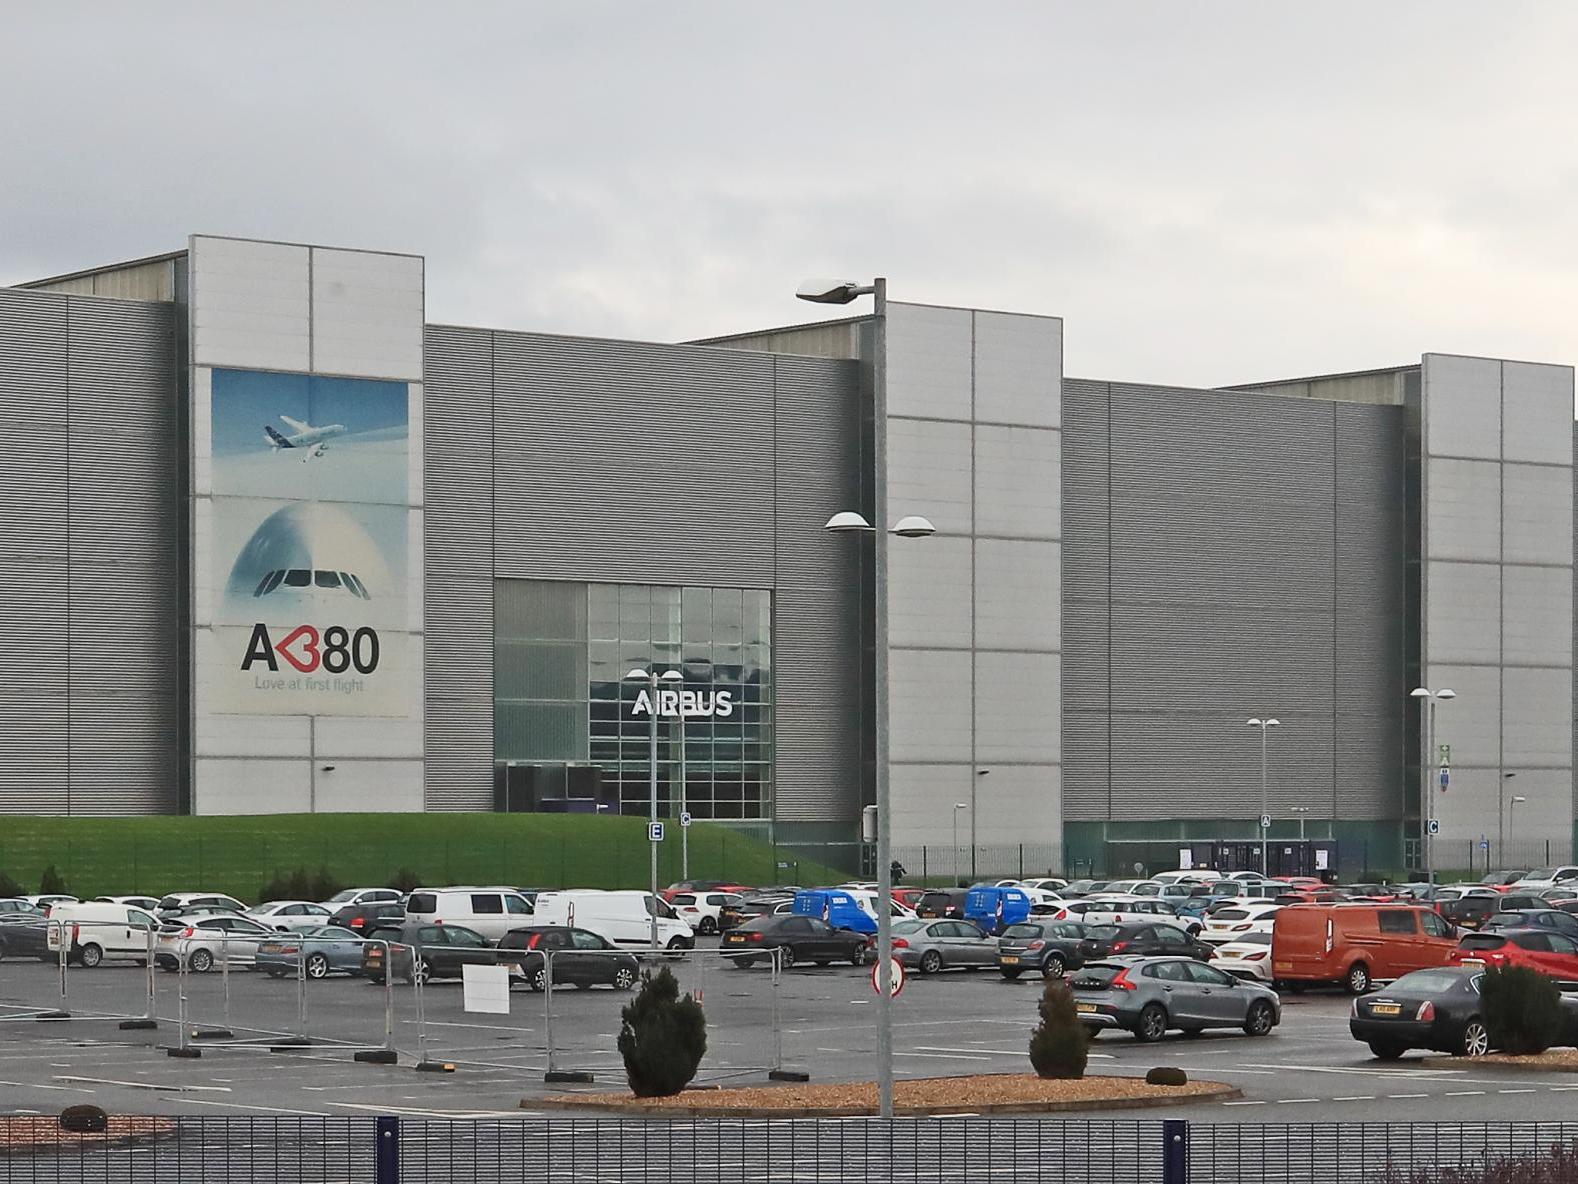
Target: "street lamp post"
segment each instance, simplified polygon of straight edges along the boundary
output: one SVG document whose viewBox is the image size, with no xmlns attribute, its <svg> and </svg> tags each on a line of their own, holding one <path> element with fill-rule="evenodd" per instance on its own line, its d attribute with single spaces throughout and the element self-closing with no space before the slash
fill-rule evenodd
<svg viewBox="0 0 1578 1184">
<path fill-rule="evenodd" d="M 1527 796 L 1515 795 L 1509 799 L 1508 808 L 1509 817 L 1508 822 L 1508 830 L 1515 834 L 1514 818 L 1516 806 L 1527 801 Z"/>
<path fill-rule="evenodd" d="M 1517 776 L 1517 772 L 1504 772 L 1498 780 L 1498 823 L 1497 852 L 1496 856 L 1504 868 L 1510 864 L 1505 851 L 1506 839 L 1505 817 L 1506 811 L 1504 800 L 1507 783 Z M 1487 865 L 1487 875 L 1490 870 Z"/>
<path fill-rule="evenodd" d="M 1269 814 L 1267 750 L 1267 733 L 1270 728 L 1280 726 L 1280 721 L 1274 718 L 1252 718 L 1246 721 L 1248 726 L 1259 727 L 1261 734 L 1261 815 L 1259 820 L 1261 833 L 1261 868 L 1262 876 L 1269 876 L 1268 849 Z"/>
<path fill-rule="evenodd" d="M 954 878 L 956 885 L 959 878 L 959 871 L 960 857 L 958 841 L 958 817 L 960 811 L 969 809 L 968 803 L 955 803 L 952 811 L 953 833 L 953 852 Z M 973 811 L 972 813 L 972 825 L 973 823 Z"/>
<path fill-rule="evenodd" d="M 1433 852 L 1434 836 L 1431 832 L 1431 824 L 1436 821 L 1434 805 L 1436 756 L 1436 706 L 1439 701 L 1447 701 L 1456 698 L 1456 692 L 1446 687 L 1437 692 L 1419 686 L 1410 692 L 1411 697 L 1428 701 L 1428 710 L 1422 711 L 1423 748 L 1421 755 L 1422 789 L 1420 801 L 1420 808 L 1428 884 L 1433 888 L 1435 880 Z"/>
<path fill-rule="evenodd" d="M 978 769 L 971 781 L 971 794 L 969 806 L 969 839 L 971 848 L 970 859 L 970 879 L 973 884 L 978 877 L 977 864 L 977 789 L 981 779 L 990 774 L 990 769 Z"/>
<path fill-rule="evenodd" d="M 649 828 L 651 913 L 650 940 L 652 951 L 658 948 L 658 919 L 656 905 L 658 890 L 658 842 L 656 836 L 658 805 L 657 723 L 660 710 L 660 690 L 663 682 L 682 681 L 682 676 L 672 669 L 660 673 L 637 668 L 627 672 L 626 679 L 646 683 L 650 693 L 649 708 L 650 734 L 649 763 Z"/>
</svg>

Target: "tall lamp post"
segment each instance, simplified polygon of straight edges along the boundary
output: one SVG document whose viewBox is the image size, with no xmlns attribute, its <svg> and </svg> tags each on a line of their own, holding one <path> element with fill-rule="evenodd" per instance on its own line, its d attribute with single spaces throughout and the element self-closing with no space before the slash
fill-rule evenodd
<svg viewBox="0 0 1578 1184">
<path fill-rule="evenodd" d="M 660 690 L 664 682 L 682 681 L 682 675 L 672 669 L 660 673 L 637 668 L 627 672 L 626 680 L 646 683 L 650 693 L 649 808 L 650 889 L 653 900 L 649 942 L 653 951 L 658 949 L 658 920 L 656 906 L 658 887 L 658 842 L 656 836 L 658 809 L 657 725 L 660 703 Z"/>
<path fill-rule="evenodd" d="M 971 882 L 975 882 L 978 876 L 977 865 L 977 790 L 980 779 L 990 775 L 991 769 L 977 769 L 971 781 L 971 793 L 969 807 L 969 839 L 971 848 L 969 869 Z"/>
<path fill-rule="evenodd" d="M 1504 802 L 1506 788 L 1509 782 L 1517 776 L 1517 772 L 1504 772 L 1498 780 L 1498 829 L 1496 858 L 1501 862 L 1503 869 L 1510 865 L 1505 852 L 1506 838 L 1505 816 L 1506 810 Z M 1487 866 L 1487 875 L 1491 869 Z"/>
<path fill-rule="evenodd" d="M 1515 827 L 1513 823 L 1515 819 L 1515 810 L 1517 805 L 1527 801 L 1527 797 L 1522 795 L 1516 795 L 1509 798 L 1508 809 L 1509 816 L 1508 823 L 1508 830 L 1512 832 L 1515 837 Z"/>
<path fill-rule="evenodd" d="M 1267 733 L 1270 728 L 1280 726 L 1280 721 L 1274 718 L 1252 718 L 1246 721 L 1248 726 L 1259 727 L 1261 734 L 1261 816 L 1259 820 L 1261 833 L 1261 870 L 1263 878 L 1269 875 L 1268 850 L 1269 813 L 1268 794 Z"/>
<path fill-rule="evenodd" d="M 968 803 L 955 803 L 952 810 L 953 834 L 953 851 L 954 879 L 957 884 L 959 877 L 959 866 L 960 862 L 958 840 L 958 817 L 960 812 L 969 809 Z"/>
<path fill-rule="evenodd" d="M 1435 820 L 1435 779 L 1433 774 L 1437 766 L 1436 731 L 1436 707 L 1438 702 L 1456 698 L 1456 692 L 1446 687 L 1436 692 L 1421 686 L 1410 691 L 1410 696 L 1423 701 L 1428 700 L 1428 709 L 1421 712 L 1421 719 L 1423 747 L 1421 757 L 1422 790 L 1420 799 L 1421 827 L 1423 834 L 1428 884 L 1433 888 L 1435 882 L 1433 852 L 1434 836 L 1431 832 L 1431 825 Z"/>
</svg>

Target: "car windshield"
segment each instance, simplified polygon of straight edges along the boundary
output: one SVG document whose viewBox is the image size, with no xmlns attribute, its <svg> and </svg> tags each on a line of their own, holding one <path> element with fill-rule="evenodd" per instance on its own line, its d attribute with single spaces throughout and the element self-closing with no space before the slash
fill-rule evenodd
<svg viewBox="0 0 1578 1184">
<path fill-rule="evenodd" d="M 1103 986 L 1109 985 L 1125 967 L 1097 963 L 1088 965 L 1081 970 L 1073 980 L 1072 985 L 1076 988 L 1087 984 Z"/>
<path fill-rule="evenodd" d="M 1016 924 L 1008 927 L 1003 931 L 1002 936 L 1006 938 L 1036 938 L 1041 936 L 1041 930 L 1039 926 L 1032 924 Z"/>
<path fill-rule="evenodd" d="M 1122 931 L 1118 925 L 1098 925 L 1087 927 L 1086 936 L 1098 940 L 1108 940 L 1119 936 Z"/>
<path fill-rule="evenodd" d="M 892 925 L 891 932 L 895 934 L 910 934 L 925 930 L 929 922 L 914 920 L 903 920 Z"/>
<path fill-rule="evenodd" d="M 1442 970 L 1421 970 L 1402 976 L 1393 985 L 1393 989 L 1402 992 L 1414 992 L 1430 994 L 1448 991 L 1463 980 L 1460 974 Z"/>
<path fill-rule="evenodd" d="M 1506 938 L 1499 935 L 1489 934 L 1467 934 L 1460 940 L 1459 947 L 1463 949 L 1492 949 L 1497 948 L 1505 944 Z"/>
<path fill-rule="evenodd" d="M 1557 868 L 1552 867 L 1532 870 L 1523 878 L 1527 880 L 1555 880 Z"/>
<path fill-rule="evenodd" d="M 1248 919 L 1251 914 L 1244 908 L 1227 908 L 1221 909 L 1214 913 L 1214 919 L 1234 921 Z"/>
<path fill-rule="evenodd" d="M 333 904 L 343 903 L 351 901 L 356 895 L 356 890 L 352 889 L 347 889 L 339 892 L 330 897 L 328 903 Z"/>
</svg>

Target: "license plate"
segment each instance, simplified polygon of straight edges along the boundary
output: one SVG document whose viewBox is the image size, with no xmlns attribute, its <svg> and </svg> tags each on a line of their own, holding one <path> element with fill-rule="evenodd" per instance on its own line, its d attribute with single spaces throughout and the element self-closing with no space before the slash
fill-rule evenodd
<svg viewBox="0 0 1578 1184">
<path fill-rule="evenodd" d="M 1097 1005 L 1088 1003 L 1076 1003 L 1076 1011 L 1079 1013 L 1095 1013 L 1097 1010 Z"/>
<path fill-rule="evenodd" d="M 266 943 L 259 947 L 261 953 L 277 953 L 281 950 L 277 944 L 271 943 Z"/>
<path fill-rule="evenodd" d="M 1000 963 L 1007 965 L 1012 965 L 1017 964 L 1021 961 L 1018 955 L 1004 955 L 999 958 Z"/>
<path fill-rule="evenodd" d="M 1398 1015 L 1401 1011 L 1400 1005 L 1392 1004 L 1376 1004 L 1371 1007 L 1372 1014 L 1379 1015 Z"/>
<path fill-rule="evenodd" d="M 367 947 L 366 954 L 367 959 L 377 959 L 382 957 L 384 952 L 382 948 L 377 946 Z"/>
<path fill-rule="evenodd" d="M 725 940 L 727 944 L 743 944 L 745 939 L 743 937 L 731 934 L 726 936 Z"/>
<path fill-rule="evenodd" d="M 1292 970 L 1292 964 L 1289 962 L 1283 962 L 1279 961 L 1274 963 L 1274 969 L 1278 971 L 1288 971 Z"/>
</svg>

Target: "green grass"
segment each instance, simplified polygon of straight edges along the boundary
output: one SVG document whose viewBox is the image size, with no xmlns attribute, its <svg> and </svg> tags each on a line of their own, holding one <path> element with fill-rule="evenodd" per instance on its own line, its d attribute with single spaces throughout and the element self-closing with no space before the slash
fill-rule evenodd
<svg viewBox="0 0 1578 1184">
<path fill-rule="evenodd" d="M 21 816 L 0 818 L 0 870 L 35 892 L 45 867 L 53 864 L 77 896 L 204 890 L 225 892 L 251 902 L 273 874 L 324 868 L 345 886 L 380 886 L 405 868 L 430 885 L 473 883 L 545 887 L 639 888 L 649 881 L 645 819 L 580 815 L 426 813 L 422 814 L 344 814 L 193 817 L 66 818 Z M 690 829 L 690 875 L 755 884 L 777 883 L 793 873 L 804 884 L 839 882 L 846 874 L 782 851 L 778 857 L 795 865 L 778 871 L 773 846 L 728 827 L 700 822 Z M 680 878 L 680 829 L 671 823 L 659 855 L 660 885 Z"/>
</svg>

